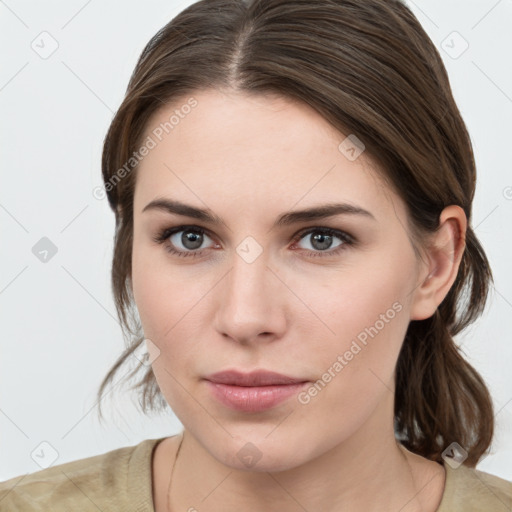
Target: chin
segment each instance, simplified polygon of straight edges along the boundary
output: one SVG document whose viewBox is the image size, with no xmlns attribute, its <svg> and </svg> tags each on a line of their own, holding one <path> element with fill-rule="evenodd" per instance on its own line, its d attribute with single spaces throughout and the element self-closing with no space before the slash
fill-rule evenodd
<svg viewBox="0 0 512 512">
<path fill-rule="evenodd" d="M 225 443 L 209 447 L 211 455 L 224 465 L 239 471 L 256 472 L 276 472 L 290 470 L 308 461 L 308 453 L 303 441 L 296 444 L 291 442 L 285 443 L 283 439 L 276 436 L 276 439 L 265 438 L 268 432 L 262 436 L 235 436 Z"/>
</svg>

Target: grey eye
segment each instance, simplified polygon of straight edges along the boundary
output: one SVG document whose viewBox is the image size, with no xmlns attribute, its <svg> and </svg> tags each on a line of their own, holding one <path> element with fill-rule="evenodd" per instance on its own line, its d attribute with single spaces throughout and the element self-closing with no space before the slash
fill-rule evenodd
<svg viewBox="0 0 512 512">
<path fill-rule="evenodd" d="M 177 232 L 171 235 L 169 238 L 173 246 L 177 247 L 180 250 L 184 250 L 183 249 L 192 251 L 200 248 L 203 243 L 205 238 L 209 238 L 205 233 L 192 229 L 188 228 Z"/>
<path fill-rule="evenodd" d="M 301 247 L 307 250 L 311 250 L 324 251 L 333 248 L 337 247 L 345 242 L 340 238 L 341 237 L 331 234 L 323 232 L 319 230 L 306 233 L 300 240 L 310 240 L 311 248 L 305 247 Z M 341 242 L 333 246 L 333 238 L 338 238 Z"/>
</svg>

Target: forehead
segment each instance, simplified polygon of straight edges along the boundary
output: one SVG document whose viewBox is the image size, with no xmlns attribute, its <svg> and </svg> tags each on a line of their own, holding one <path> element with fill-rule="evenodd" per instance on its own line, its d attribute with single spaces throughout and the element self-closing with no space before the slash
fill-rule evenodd
<svg viewBox="0 0 512 512">
<path fill-rule="evenodd" d="M 405 214 L 401 201 L 383 181 L 377 164 L 363 152 L 357 159 L 348 158 L 344 150 L 348 135 L 338 131 L 310 106 L 279 96 L 257 96 L 239 93 L 207 90 L 196 92 L 158 110 L 147 123 L 143 139 L 152 138 L 155 145 L 138 165 L 134 207 L 140 211 L 150 201 L 156 197 L 168 196 L 214 210 L 253 214 L 263 209 L 277 213 L 295 206 L 303 208 L 327 202 L 346 202 L 359 205 L 381 216 L 393 210 Z M 185 108 L 191 97 L 195 103 L 194 108 Z"/>
</svg>

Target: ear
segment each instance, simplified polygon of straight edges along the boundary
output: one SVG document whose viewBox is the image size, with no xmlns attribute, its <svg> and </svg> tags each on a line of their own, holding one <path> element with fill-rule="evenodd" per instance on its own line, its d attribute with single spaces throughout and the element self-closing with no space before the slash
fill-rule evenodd
<svg viewBox="0 0 512 512">
<path fill-rule="evenodd" d="M 414 290 L 410 316 L 412 320 L 421 320 L 431 317 L 449 292 L 456 278 L 461 260 L 465 249 L 465 237 L 467 226 L 467 220 L 463 209 L 455 205 L 450 205 L 443 210 L 440 216 L 438 229 L 430 239 L 428 246 L 424 251 L 426 257 L 420 265 L 420 283 Z"/>
</svg>

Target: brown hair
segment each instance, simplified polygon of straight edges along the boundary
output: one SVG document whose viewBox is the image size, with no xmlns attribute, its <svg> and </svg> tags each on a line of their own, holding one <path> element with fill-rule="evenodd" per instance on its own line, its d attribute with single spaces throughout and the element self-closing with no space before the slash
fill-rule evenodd
<svg viewBox="0 0 512 512">
<path fill-rule="evenodd" d="M 453 338 L 484 311 L 492 273 L 486 256 L 470 224 L 477 173 L 470 139 L 452 94 L 447 74 L 438 51 L 410 10 L 400 0 L 253 0 L 202 0 L 185 9 L 163 28 L 147 44 L 130 79 L 126 95 L 113 120 L 103 143 L 102 172 L 110 205 L 115 213 L 116 227 L 112 271 L 113 292 L 127 347 L 102 381 L 98 394 L 99 401 L 113 376 L 143 342 L 131 291 L 131 254 L 133 238 L 133 199 L 136 173 L 126 169 L 140 143 L 150 117 L 165 104 L 209 88 L 240 91 L 250 94 L 276 94 L 309 104 L 343 134 L 354 134 L 365 143 L 367 153 L 381 165 L 384 177 L 404 201 L 408 209 L 412 238 L 421 245 L 438 228 L 440 212 L 450 204 L 461 206 L 468 220 L 464 252 L 454 285 L 431 318 L 410 322 L 396 365 L 395 435 L 406 448 L 424 457 L 441 463 L 441 454 L 454 440 L 469 453 L 463 464 L 473 468 L 490 445 L 494 429 L 493 406 L 487 387 L 475 369 L 463 358 Z M 138 389 L 143 413 L 167 407 L 149 364 L 139 382 L 129 389 Z M 130 378 L 141 368 L 141 364 L 130 373 Z"/>
</svg>

